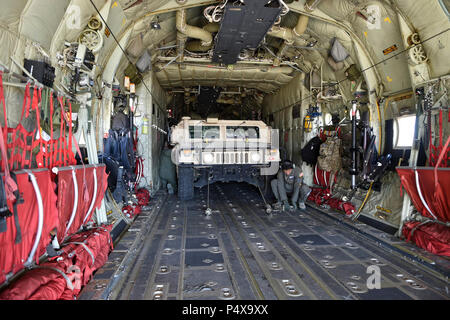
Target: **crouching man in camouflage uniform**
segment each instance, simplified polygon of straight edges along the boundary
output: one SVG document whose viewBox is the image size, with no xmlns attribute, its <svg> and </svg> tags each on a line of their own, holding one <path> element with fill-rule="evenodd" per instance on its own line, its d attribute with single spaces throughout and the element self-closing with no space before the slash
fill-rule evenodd
<svg viewBox="0 0 450 320">
<path fill-rule="evenodd" d="M 288 161 L 284 161 L 277 175 L 277 178 L 272 180 L 271 183 L 272 190 L 277 201 L 273 207 L 277 209 L 281 208 L 284 210 L 297 210 L 297 201 L 301 210 L 305 209 L 305 202 L 311 190 L 308 186 L 303 183 L 303 173 L 301 168 L 293 166 L 292 162 Z M 288 201 L 288 194 L 290 197 L 290 205 Z"/>
</svg>

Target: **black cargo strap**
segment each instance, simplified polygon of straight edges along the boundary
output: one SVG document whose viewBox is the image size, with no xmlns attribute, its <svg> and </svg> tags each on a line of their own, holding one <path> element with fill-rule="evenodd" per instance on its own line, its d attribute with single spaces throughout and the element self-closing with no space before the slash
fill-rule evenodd
<svg viewBox="0 0 450 320">
<path fill-rule="evenodd" d="M 6 219 L 14 214 L 14 218 L 16 229 L 16 233 L 15 244 L 21 243 L 22 239 L 21 231 L 18 214 L 17 209 L 17 204 L 23 203 L 23 199 L 20 194 L 18 189 L 15 191 L 13 193 L 16 199 L 13 204 L 13 212 L 10 211 L 8 207 L 7 202 L 4 184 L 0 182 L 0 233 L 7 232 L 7 226 Z M 13 171 L 10 175 L 17 185 L 16 176 Z"/>
<path fill-rule="evenodd" d="M 13 214 L 12 213 L 9 209 L 7 203 L 6 192 L 5 187 L 3 181 L 3 180 L 0 176 L 0 179 L 2 179 L 0 185 L 0 218 L 2 218 L 4 219 L 11 216 Z"/>
<path fill-rule="evenodd" d="M 7 222 L 6 218 L 12 215 L 12 214 L 8 207 L 4 183 L 2 177 L 0 177 L 0 233 L 3 233 L 7 231 Z"/>
<path fill-rule="evenodd" d="M 16 233 L 15 244 L 17 244 L 21 243 L 22 239 L 21 229 L 20 226 L 17 208 L 17 204 L 21 204 L 25 201 L 24 200 L 21 195 L 18 188 L 16 189 L 18 190 L 14 191 L 14 195 L 16 199 L 13 204 L 14 218 L 16 230 Z M 14 172 L 10 172 L 10 175 L 16 184 L 18 185 L 16 176 Z"/>
</svg>

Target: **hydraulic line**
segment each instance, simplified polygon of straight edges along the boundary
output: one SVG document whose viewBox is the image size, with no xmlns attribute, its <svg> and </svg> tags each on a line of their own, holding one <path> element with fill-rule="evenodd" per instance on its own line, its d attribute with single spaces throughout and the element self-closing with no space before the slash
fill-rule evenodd
<svg viewBox="0 0 450 320">
<path fill-rule="evenodd" d="M 377 111 L 378 111 L 379 129 L 379 141 L 378 154 L 381 155 L 382 153 L 381 149 L 382 145 L 382 122 L 380 108 L 378 101 L 376 101 Z"/>
<path fill-rule="evenodd" d="M 107 191 L 108 190 L 109 197 L 111 198 L 111 201 L 114 207 L 119 213 L 119 214 L 125 222 L 129 225 L 131 224 L 131 222 L 129 218 L 124 215 L 122 211 L 118 206 L 114 198 L 112 193 L 108 187 Z"/>
<path fill-rule="evenodd" d="M 355 214 L 352 218 L 353 221 L 357 220 L 368 199 L 371 193 L 372 187 L 373 186 L 373 182 L 371 182 L 370 186 L 362 203 Z"/>
</svg>

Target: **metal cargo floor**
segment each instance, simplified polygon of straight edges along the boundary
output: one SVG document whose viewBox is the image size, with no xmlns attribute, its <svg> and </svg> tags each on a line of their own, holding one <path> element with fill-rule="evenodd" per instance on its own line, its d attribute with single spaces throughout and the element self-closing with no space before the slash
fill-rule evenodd
<svg viewBox="0 0 450 320">
<path fill-rule="evenodd" d="M 106 265 L 96 273 L 92 281 L 83 289 L 80 299 L 182 299 L 186 300 L 201 299 L 298 299 L 302 300 L 325 299 L 449 299 L 448 280 L 418 262 L 411 261 L 399 252 L 389 249 L 389 241 L 382 245 L 336 219 L 309 206 L 306 210 L 286 213 L 276 211 L 269 217 L 265 212 L 263 203 L 256 189 L 250 185 L 233 183 L 229 184 L 212 184 L 210 193 L 213 212 L 209 218 L 204 215 L 206 204 L 206 187 L 198 191 L 193 201 L 182 202 L 175 196 L 160 192 L 153 200 L 150 209 L 140 214 L 112 252 Z M 368 289 L 366 283 L 369 276 L 367 267 L 377 265 L 381 272 L 381 289 Z"/>
</svg>

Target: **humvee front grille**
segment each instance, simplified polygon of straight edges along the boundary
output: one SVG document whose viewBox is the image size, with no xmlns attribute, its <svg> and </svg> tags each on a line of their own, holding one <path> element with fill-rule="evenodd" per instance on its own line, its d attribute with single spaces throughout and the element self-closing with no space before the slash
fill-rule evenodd
<svg viewBox="0 0 450 320">
<path fill-rule="evenodd" d="M 256 151 L 254 150 L 252 151 L 237 151 L 215 152 L 210 152 L 204 151 L 201 157 L 200 157 L 202 161 L 201 164 L 213 165 L 226 164 L 260 164 L 264 162 L 263 157 L 264 153 L 263 150 Z M 255 158 L 255 153 L 259 154 L 260 156 Z"/>
<path fill-rule="evenodd" d="M 263 152 L 259 151 L 260 157 L 260 161 L 252 161 L 250 154 L 256 152 L 254 151 L 232 151 L 230 152 L 224 152 L 224 160 L 223 164 L 252 164 L 259 163 L 261 162 L 262 158 L 262 153 Z"/>
</svg>

